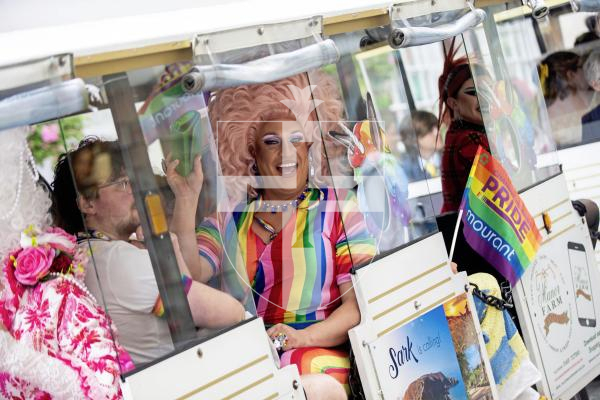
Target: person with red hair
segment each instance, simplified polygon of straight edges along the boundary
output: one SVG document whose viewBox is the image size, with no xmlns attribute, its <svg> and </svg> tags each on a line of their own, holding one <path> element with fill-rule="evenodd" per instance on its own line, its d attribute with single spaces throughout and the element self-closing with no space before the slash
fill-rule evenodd
<svg viewBox="0 0 600 400">
<path fill-rule="evenodd" d="M 449 124 L 446 134 L 441 167 L 443 201 L 442 213 L 446 212 L 457 211 L 460 205 L 463 193 L 474 158 L 479 146 L 482 146 L 485 150 L 490 151 L 489 143 L 485 131 L 481 108 L 473 78 L 471 68 L 483 75 L 488 75 L 484 68 L 477 64 L 469 64 L 467 57 L 455 58 L 458 49 L 453 40 L 449 50 L 446 54 L 443 71 L 438 80 L 439 96 L 439 124 Z"/>
<path fill-rule="evenodd" d="M 448 252 L 454 239 L 457 215 L 473 161 L 479 146 L 490 152 L 490 147 L 485 129 L 473 76 L 474 72 L 479 77 L 490 77 L 487 71 L 481 64 L 469 63 L 467 56 L 456 57 L 457 49 L 453 40 L 446 55 L 443 71 L 438 80 L 440 94 L 439 105 L 439 123 L 448 126 L 442 156 L 441 171 L 443 200 L 442 215 L 437 217 L 438 229 L 443 233 Z M 506 279 L 490 264 L 471 248 L 464 238 L 461 224 L 457 233 L 452 261 L 458 264 L 458 269 L 471 274 L 482 272 L 491 274 L 502 284 Z"/>
</svg>

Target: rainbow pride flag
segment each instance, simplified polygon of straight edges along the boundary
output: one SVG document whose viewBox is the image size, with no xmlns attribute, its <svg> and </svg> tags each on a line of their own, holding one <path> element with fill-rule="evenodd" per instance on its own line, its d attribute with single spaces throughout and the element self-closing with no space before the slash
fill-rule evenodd
<svg viewBox="0 0 600 400">
<path fill-rule="evenodd" d="M 483 257 L 506 278 L 513 287 L 535 257 L 541 243 L 541 236 L 533 219 L 519 195 L 513 186 L 508 175 L 499 162 L 480 146 L 473 163 L 461 203 L 462 219 L 464 226 L 463 232 L 466 240 L 473 249 Z"/>
</svg>

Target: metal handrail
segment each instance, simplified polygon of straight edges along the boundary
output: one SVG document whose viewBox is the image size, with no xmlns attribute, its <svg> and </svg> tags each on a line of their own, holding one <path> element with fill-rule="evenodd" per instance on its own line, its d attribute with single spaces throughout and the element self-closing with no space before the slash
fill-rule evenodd
<svg viewBox="0 0 600 400">
<path fill-rule="evenodd" d="M 14 95 L 0 100 L 0 130 L 10 129 L 15 127 L 29 125 L 41 122 L 55 119 L 87 110 L 90 104 L 90 95 L 88 87 L 82 79 L 77 78 Z"/>
<path fill-rule="evenodd" d="M 401 48 L 428 44 L 441 41 L 459 35 L 476 26 L 484 20 L 486 16 L 485 10 L 480 9 L 473 9 L 454 22 L 433 27 L 414 27 L 410 26 L 402 27 L 397 27 L 391 30 L 388 42 L 392 48 Z"/>
<path fill-rule="evenodd" d="M 294 51 L 269 56 L 242 64 L 230 64 L 198 65 L 193 67 L 189 73 L 184 76 L 182 83 L 184 90 L 189 93 L 194 93 L 238 86 L 238 85 L 270 82 L 336 62 L 339 60 L 340 54 L 333 40 L 328 39 Z"/>
</svg>

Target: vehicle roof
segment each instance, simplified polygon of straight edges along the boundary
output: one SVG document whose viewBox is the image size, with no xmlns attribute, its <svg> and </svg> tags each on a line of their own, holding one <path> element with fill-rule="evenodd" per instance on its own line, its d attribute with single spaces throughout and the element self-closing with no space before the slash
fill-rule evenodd
<svg viewBox="0 0 600 400">
<path fill-rule="evenodd" d="M 22 6 L 11 6 L 9 0 L 0 1 L 3 10 L 0 14 L 0 26 L 11 27 L 10 32 L 0 28 L 0 66 L 63 53 L 72 53 L 77 57 L 135 48 L 170 42 L 190 41 L 195 34 L 207 33 L 248 26 L 301 19 L 319 15 L 326 17 L 353 13 L 376 8 L 387 9 L 389 3 L 376 0 L 327 0 L 278 1 L 270 0 L 221 1 L 183 2 L 184 6 L 195 4 L 203 5 L 180 9 L 169 9 L 169 2 L 163 2 L 165 6 L 158 6 L 156 1 L 152 1 L 146 6 L 147 0 L 102 0 L 103 12 L 96 15 L 85 14 L 80 6 L 72 13 L 65 12 L 72 0 L 45 2 L 26 0 L 19 2 Z M 14 22 L 27 17 L 25 6 L 30 7 L 28 13 L 45 14 L 47 19 L 46 23 L 34 26 L 24 19 L 22 23 Z"/>
</svg>

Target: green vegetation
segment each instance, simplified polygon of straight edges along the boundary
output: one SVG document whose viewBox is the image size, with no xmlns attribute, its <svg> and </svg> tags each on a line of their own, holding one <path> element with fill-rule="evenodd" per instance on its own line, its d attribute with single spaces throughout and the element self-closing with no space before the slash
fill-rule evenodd
<svg viewBox="0 0 600 400">
<path fill-rule="evenodd" d="M 30 147 L 36 163 L 42 165 L 49 157 L 53 166 L 58 156 L 69 148 L 78 143 L 83 137 L 83 116 L 74 116 L 65 118 L 36 125 L 28 137 L 28 143 Z"/>
</svg>

